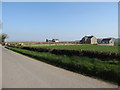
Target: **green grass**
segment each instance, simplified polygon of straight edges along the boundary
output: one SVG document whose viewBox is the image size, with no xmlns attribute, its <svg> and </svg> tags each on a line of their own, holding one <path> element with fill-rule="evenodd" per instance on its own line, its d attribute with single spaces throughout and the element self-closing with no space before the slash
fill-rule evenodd
<svg viewBox="0 0 120 90">
<path fill-rule="evenodd" d="M 110 46 L 96 45 L 86 45 L 82 44 L 84 45 L 58 45 L 44 46 L 30 46 L 33 47 L 37 47 L 44 48 L 57 49 L 61 49 L 74 50 L 90 50 L 104 52 L 113 52 L 118 53 L 119 46 Z"/>
<path fill-rule="evenodd" d="M 17 52 L 37 59 L 54 65 L 57 66 L 73 71 L 78 73 L 82 73 L 88 75 L 97 77 L 107 80 L 112 81 L 116 83 L 119 83 L 120 85 L 120 61 L 118 60 L 103 61 L 99 59 L 93 58 L 84 57 L 72 56 L 71 57 L 64 55 L 57 55 L 49 53 L 38 52 L 34 51 L 26 50 L 18 48 L 9 47 L 5 47 L 9 49 Z"/>
</svg>

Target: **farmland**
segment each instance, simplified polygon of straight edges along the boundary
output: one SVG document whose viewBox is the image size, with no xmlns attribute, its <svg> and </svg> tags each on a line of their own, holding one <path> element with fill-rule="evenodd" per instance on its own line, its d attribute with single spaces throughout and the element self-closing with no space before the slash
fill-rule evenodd
<svg viewBox="0 0 120 90">
<path fill-rule="evenodd" d="M 118 53 L 119 47 L 120 46 L 106 46 L 102 45 L 104 46 L 100 45 L 90 45 L 80 44 L 66 45 L 58 45 L 60 44 L 52 45 L 43 45 L 40 44 L 36 45 L 29 45 L 27 46 L 34 47 L 46 48 L 51 49 L 59 49 L 72 50 L 88 50 L 92 51 L 90 50 L 94 51 L 105 52 L 111 52 Z"/>
</svg>

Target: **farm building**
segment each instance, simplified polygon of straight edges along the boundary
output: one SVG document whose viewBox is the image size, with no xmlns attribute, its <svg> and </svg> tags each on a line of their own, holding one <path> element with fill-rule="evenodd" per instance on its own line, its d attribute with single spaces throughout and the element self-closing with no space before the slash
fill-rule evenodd
<svg viewBox="0 0 120 90">
<path fill-rule="evenodd" d="M 52 42 L 52 40 L 50 40 L 46 39 L 46 42 Z"/>
<path fill-rule="evenodd" d="M 115 40 L 112 38 L 106 38 L 102 39 L 101 43 L 98 44 L 100 45 L 109 45 L 114 46 L 115 44 Z"/>
<path fill-rule="evenodd" d="M 46 42 L 59 42 L 59 39 L 54 39 L 50 40 L 46 39 Z"/>
<path fill-rule="evenodd" d="M 81 39 L 83 40 L 80 40 L 80 43 L 83 44 L 97 44 L 97 38 L 93 36 L 86 36 Z"/>
<path fill-rule="evenodd" d="M 59 42 L 59 39 L 52 39 L 52 42 Z"/>
<path fill-rule="evenodd" d="M 97 41 L 97 43 L 101 43 L 102 39 L 103 38 L 98 38 Z"/>
</svg>

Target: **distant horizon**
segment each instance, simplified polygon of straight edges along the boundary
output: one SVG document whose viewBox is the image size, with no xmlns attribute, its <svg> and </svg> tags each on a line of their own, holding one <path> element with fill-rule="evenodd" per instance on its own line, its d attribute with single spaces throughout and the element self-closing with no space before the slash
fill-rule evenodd
<svg viewBox="0 0 120 90">
<path fill-rule="evenodd" d="M 25 41 L 45 42 L 45 39 L 51 39 L 56 38 L 60 40 L 61 41 L 71 41 L 80 40 L 82 37 L 92 35 L 98 38 L 110 38 L 108 37 L 118 38 L 118 3 L 116 2 L 29 2 L 3 2 L 2 6 L 3 32 L 4 33 L 8 34 L 9 38 L 8 37 L 7 42 L 20 41 L 24 42 Z"/>
<path fill-rule="evenodd" d="M 46 40 L 42 41 L 33 41 L 27 40 L 29 41 L 5 41 L 8 42 L 46 42 Z M 62 41 L 59 39 L 60 42 L 71 42 L 80 41 L 82 38 L 78 40 L 65 41 Z M 108 37 L 104 37 L 102 38 L 98 38 L 96 39 L 100 39 L 109 38 L 120 39 L 120 38 Z M 49 40 L 51 40 L 50 38 Z"/>
</svg>

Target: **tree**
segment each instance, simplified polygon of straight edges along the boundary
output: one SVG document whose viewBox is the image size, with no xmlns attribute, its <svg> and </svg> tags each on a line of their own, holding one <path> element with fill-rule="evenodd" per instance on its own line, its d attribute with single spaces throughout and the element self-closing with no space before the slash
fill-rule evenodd
<svg viewBox="0 0 120 90">
<path fill-rule="evenodd" d="M 0 42 L 5 42 L 5 39 L 8 38 L 8 35 L 3 33 L 4 34 L 0 34 Z"/>
</svg>

